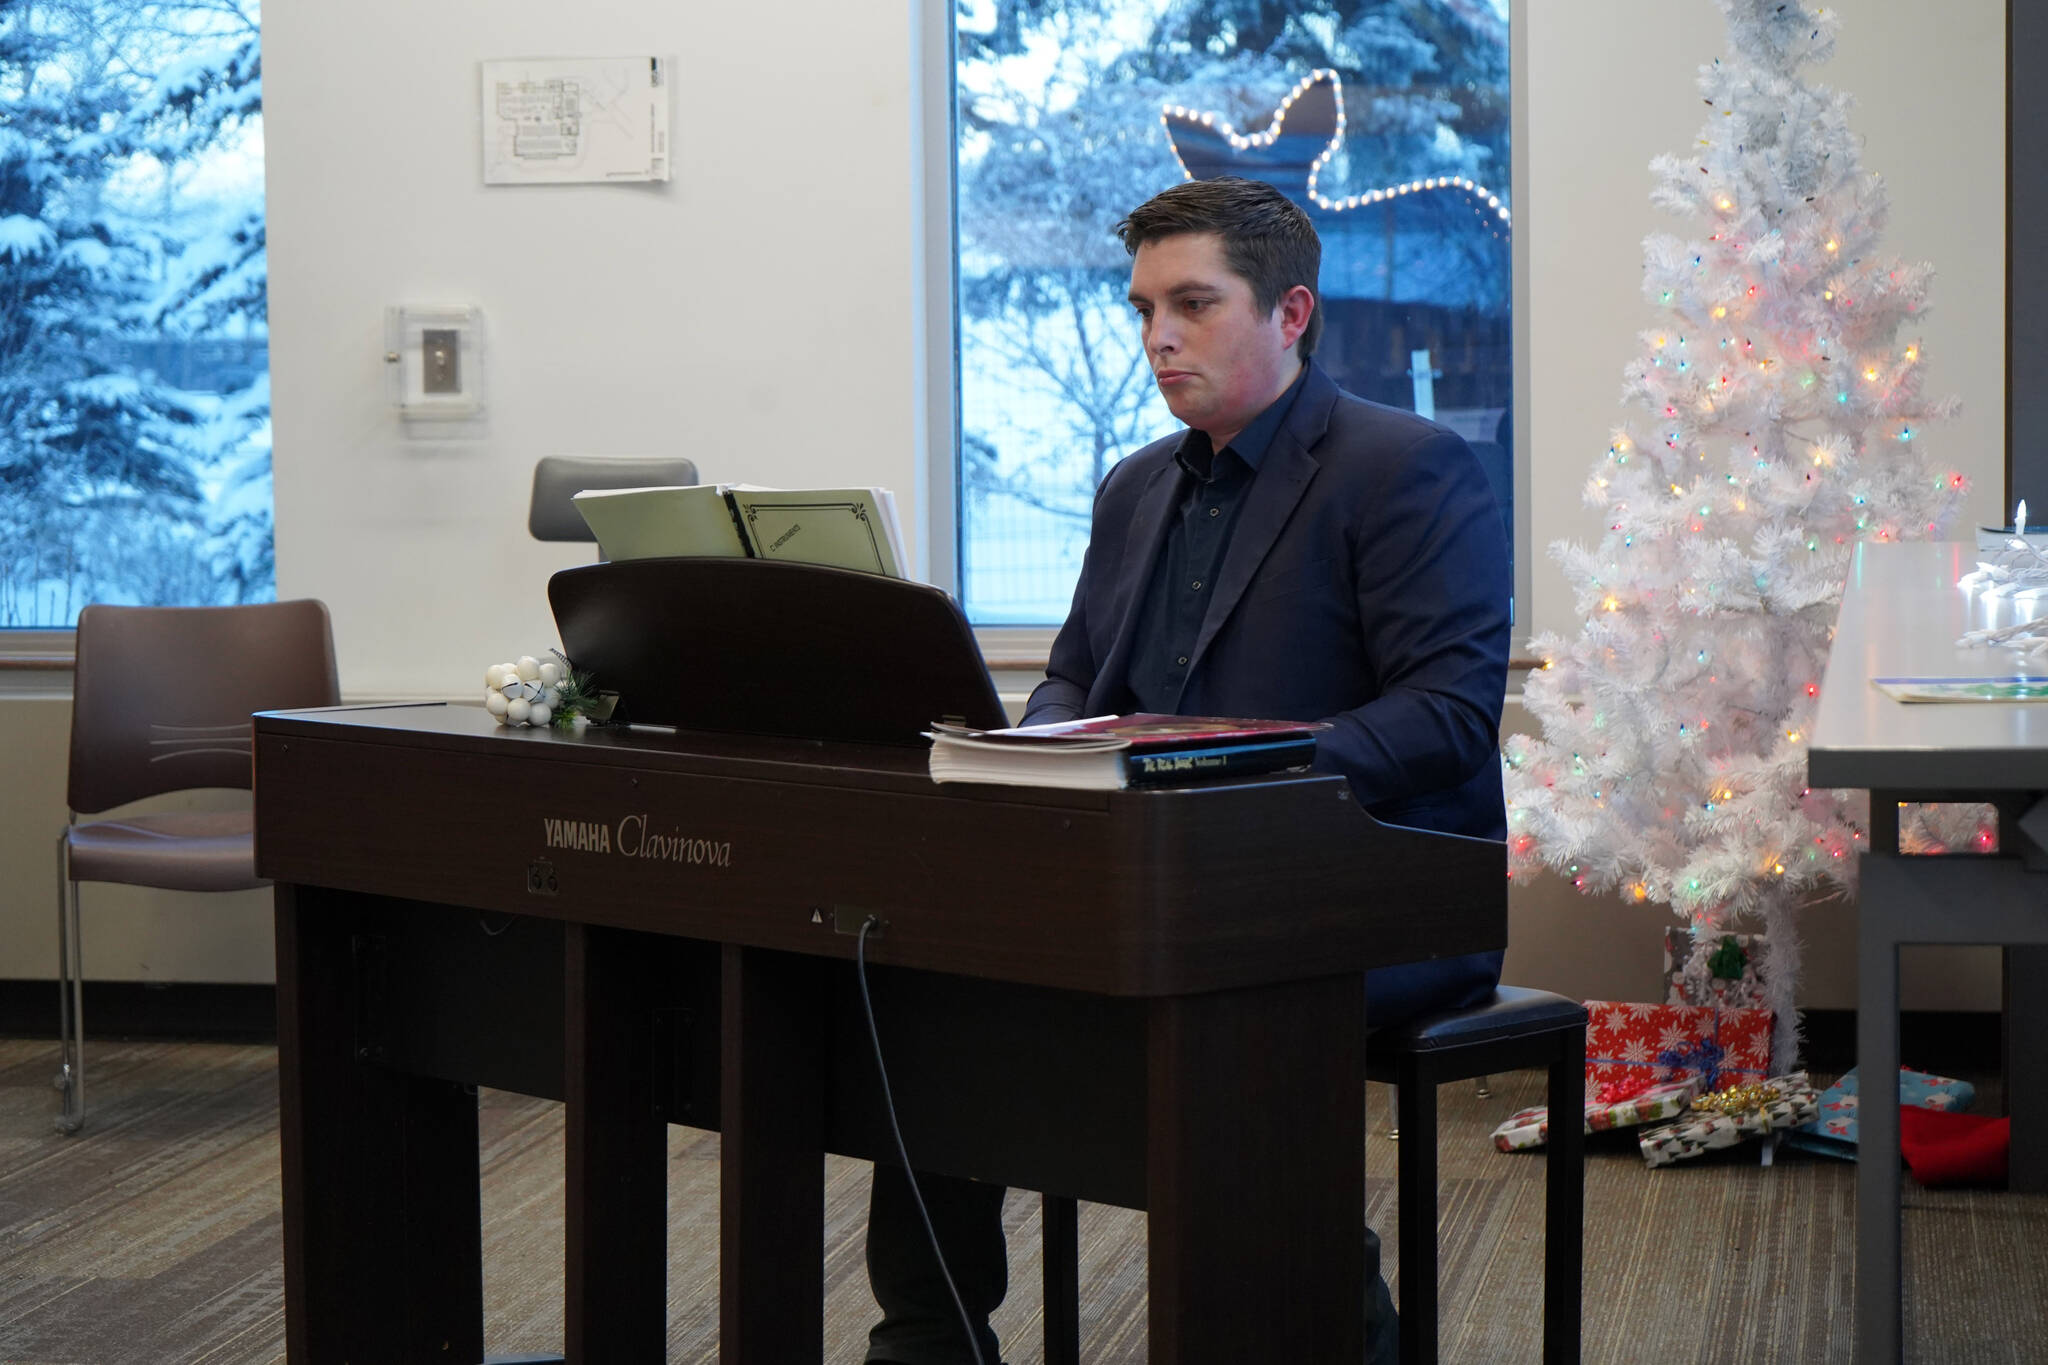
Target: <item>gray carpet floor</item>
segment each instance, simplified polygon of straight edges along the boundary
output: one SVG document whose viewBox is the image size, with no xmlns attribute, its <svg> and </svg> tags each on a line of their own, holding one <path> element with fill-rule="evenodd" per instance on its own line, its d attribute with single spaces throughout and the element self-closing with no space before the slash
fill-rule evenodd
<svg viewBox="0 0 2048 1365">
<path fill-rule="evenodd" d="M 0 1361 L 18 1365 L 234 1365 L 284 1359 L 273 1048 L 185 1044 L 95 1044 L 91 1048 L 93 1116 L 85 1135 L 67 1140 L 52 1133 L 54 1046 L 48 1042 L 0 1041 Z M 1852 1362 L 1853 1165 L 1785 1153 L 1767 1170 L 1747 1151 L 1653 1172 L 1625 1138 L 1592 1146 L 1587 1167 L 1585 1359 L 1590 1362 Z M 1540 1099 L 1537 1072 L 1496 1078 L 1489 1100 L 1464 1083 L 1441 1090 L 1442 1359 L 1491 1365 L 1540 1359 L 1542 1159 L 1494 1152 L 1485 1135 L 1512 1110 Z M 2048 1362 L 2048 1198 L 1921 1190 L 1906 1182 L 1907 1359 L 1934 1362 Z M 494 1354 L 559 1349 L 562 1337 L 561 1109 L 548 1103 L 488 1090 L 481 1098 L 487 1344 Z M 670 1362 L 716 1361 L 717 1136 L 676 1127 L 670 1140 Z M 1087 1204 L 1082 1207 L 1083 1353 L 1090 1365 L 1133 1365 L 1146 1359 L 1143 1216 Z M 828 1168 L 826 1361 L 855 1365 L 873 1312 L 861 1257 L 868 1168 L 834 1158 Z M 1013 1289 L 996 1322 L 1009 1365 L 1042 1361 L 1037 1198 L 1014 1193 L 1008 1206 Z M 1383 1140 L 1388 1095 L 1375 1086 L 1368 1164 L 1372 1218 L 1392 1247 L 1395 1144 Z"/>
</svg>

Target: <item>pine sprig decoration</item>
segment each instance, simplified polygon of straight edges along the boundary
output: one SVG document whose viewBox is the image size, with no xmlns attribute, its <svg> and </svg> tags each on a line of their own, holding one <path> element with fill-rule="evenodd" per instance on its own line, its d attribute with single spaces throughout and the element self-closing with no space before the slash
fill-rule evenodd
<svg viewBox="0 0 2048 1365">
<path fill-rule="evenodd" d="M 558 650 L 550 650 L 562 667 L 562 678 L 557 687 L 559 706 L 552 720 L 553 727 L 560 729 L 573 729 L 578 716 L 588 715 L 598 696 L 591 673 L 576 669 L 568 658 Z"/>
<path fill-rule="evenodd" d="M 1656 315 L 1624 373 L 1624 402 L 1633 410 L 1597 454 L 1582 491 L 1606 526 L 1597 544 L 1553 545 L 1584 622 L 1576 637 L 1540 634 L 1523 699 L 1543 730 L 1505 745 L 1511 876 L 1548 866 L 1585 890 L 1668 907 L 1704 939 L 1741 916 L 1763 921 L 1778 1069 L 1795 1061 L 1799 941 L 1791 917 L 1803 900 L 1850 887 L 1868 822 L 1865 794 L 1806 787 L 1806 745 L 1849 558 L 1857 541 L 1931 538 L 1954 515 L 1966 486 L 1961 474 L 1928 464 L 1920 438 L 1958 405 L 1923 395 L 1917 321 L 1924 311 L 1932 269 L 1879 255 L 1887 208 L 1882 180 L 1862 169 L 1847 96 L 1810 82 L 1803 69 L 1833 53 L 1834 13 L 1778 0 L 1718 0 L 1729 29 L 1729 53 L 1699 71 L 1706 121 L 1689 152 L 1655 159 L 1652 203 L 1689 221 L 1686 235 L 1654 234 L 1644 241 L 1643 293 Z M 1923 836 L 1957 847 L 1971 832 L 1948 827 Z"/>
</svg>

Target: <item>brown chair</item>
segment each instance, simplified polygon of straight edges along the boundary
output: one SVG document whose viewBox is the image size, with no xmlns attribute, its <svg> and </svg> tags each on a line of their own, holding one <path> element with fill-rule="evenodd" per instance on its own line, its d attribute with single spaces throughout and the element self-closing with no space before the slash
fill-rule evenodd
<svg viewBox="0 0 2048 1365">
<path fill-rule="evenodd" d="M 143 814 L 80 822 L 80 818 L 145 798 L 197 788 L 251 788 L 251 715 L 254 711 L 334 705 L 340 700 L 329 615 L 320 601 L 301 601 L 216 608 L 85 607 L 78 619 L 67 802 L 71 820 L 58 840 L 61 1068 L 54 1084 L 64 1095 L 58 1131 L 73 1134 L 83 1126 L 82 974 L 78 883 L 90 880 L 203 893 L 263 887 L 255 872 L 251 811 Z"/>
</svg>

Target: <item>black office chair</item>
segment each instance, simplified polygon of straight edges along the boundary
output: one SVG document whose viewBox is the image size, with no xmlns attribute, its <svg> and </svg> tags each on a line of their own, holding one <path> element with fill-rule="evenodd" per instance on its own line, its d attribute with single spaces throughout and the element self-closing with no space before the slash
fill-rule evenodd
<svg viewBox="0 0 2048 1365">
<path fill-rule="evenodd" d="M 1502 985 L 1490 999 L 1472 1008 L 1431 1015 L 1374 1034 L 1368 1039 L 1367 1077 L 1397 1086 L 1401 1361 L 1406 1365 L 1435 1361 L 1437 1349 L 1437 1243 L 1436 1086 L 1530 1066 L 1547 1067 L 1549 1109 L 1554 1116 L 1583 1113 L 1586 1011 L 1578 1002 L 1547 992 Z M 1546 1159 L 1544 1365 L 1563 1365 L 1580 1359 L 1583 1219 L 1583 1125 L 1553 1121 Z M 1043 1199 L 1046 1365 L 1079 1365 L 1077 1208 L 1074 1199 L 1046 1194 Z"/>
<path fill-rule="evenodd" d="M 574 495 L 583 490 L 692 485 L 699 481 L 694 461 L 682 457 L 603 456 L 549 456 L 536 462 L 529 507 L 529 533 L 539 541 L 596 543 L 596 537 L 572 502 Z"/>
</svg>

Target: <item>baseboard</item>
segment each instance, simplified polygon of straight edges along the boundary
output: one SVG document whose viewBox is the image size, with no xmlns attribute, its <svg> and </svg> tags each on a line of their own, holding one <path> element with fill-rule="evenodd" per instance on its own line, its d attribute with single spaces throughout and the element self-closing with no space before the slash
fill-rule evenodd
<svg viewBox="0 0 2048 1365">
<path fill-rule="evenodd" d="M 272 984 L 166 983 L 105 981 L 84 983 L 83 1017 L 87 1039 L 235 1042 L 274 1042 L 276 1038 L 276 990 Z M 59 991 L 54 980 L 0 980 L 0 1036 L 56 1039 L 59 1029 Z"/>
<path fill-rule="evenodd" d="M 2002 1052 L 2002 1015 L 1996 1011 L 1901 1011 L 1899 1024 L 1900 1058 L 1909 1068 L 1944 1075 L 1976 1075 L 1999 1070 Z M 1802 1011 L 1806 1065 L 1813 1071 L 1839 1073 L 1856 1064 L 1856 1011 L 1847 1009 Z"/>
</svg>

